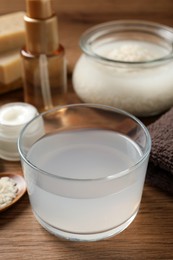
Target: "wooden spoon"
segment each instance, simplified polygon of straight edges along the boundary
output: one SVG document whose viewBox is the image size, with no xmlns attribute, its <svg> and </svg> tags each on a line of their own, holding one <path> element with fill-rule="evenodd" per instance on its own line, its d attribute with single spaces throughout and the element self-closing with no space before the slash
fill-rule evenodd
<svg viewBox="0 0 173 260">
<path fill-rule="evenodd" d="M 23 177 L 20 175 L 8 173 L 3 173 L 5 174 L 0 174 L 0 178 L 4 177 L 8 177 L 14 180 L 17 186 L 18 190 L 15 198 L 7 205 L 2 208 L 0 208 L 0 213 L 5 210 L 12 206 L 15 203 L 23 196 L 26 191 L 26 183 Z"/>
</svg>

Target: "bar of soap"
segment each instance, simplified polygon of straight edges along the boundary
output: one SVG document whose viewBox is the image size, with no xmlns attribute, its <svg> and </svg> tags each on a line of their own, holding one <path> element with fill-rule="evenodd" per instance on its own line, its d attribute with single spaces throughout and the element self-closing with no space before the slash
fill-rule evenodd
<svg viewBox="0 0 173 260">
<path fill-rule="evenodd" d="M 3 94 L 17 89 L 22 88 L 23 84 L 22 79 L 21 77 L 20 79 L 18 79 L 15 81 L 9 84 L 5 85 L 1 83 L 0 84 L 0 94 Z"/>
<path fill-rule="evenodd" d="M 0 57 L 0 83 L 7 84 L 9 84 L 15 81 L 20 78 L 21 78 L 21 59 L 19 50 L 14 50 L 7 53 L 1 54 Z"/>
<path fill-rule="evenodd" d="M 0 16 L 0 51 L 1 53 L 4 52 L 14 49 L 20 49 L 25 43 L 25 31 L 24 18 L 25 12 L 14 12 L 16 13 L 12 13 Z"/>
</svg>

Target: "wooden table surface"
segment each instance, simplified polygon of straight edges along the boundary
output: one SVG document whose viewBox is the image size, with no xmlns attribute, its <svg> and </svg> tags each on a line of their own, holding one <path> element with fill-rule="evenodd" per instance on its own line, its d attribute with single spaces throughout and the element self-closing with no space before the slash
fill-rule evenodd
<svg viewBox="0 0 173 260">
<path fill-rule="evenodd" d="M 173 259 L 173 197 L 158 189 L 145 184 L 140 210 L 134 222 L 124 231 L 120 234 L 112 238 L 98 242 L 82 243 L 63 241 L 50 234 L 39 225 L 32 213 L 27 193 L 12 207 L 0 214 L 0 259 L 4 260 L 17 259 L 22 259 L 26 260 L 31 259 L 71 259 L 80 260 L 87 259 L 91 260 L 104 259 L 151 259 L 155 260 L 160 259 Z M 57 12 L 59 19 L 59 25 L 61 41 L 65 47 L 68 60 L 69 72 L 69 83 L 71 86 L 71 75 L 75 64 L 80 54 L 80 50 L 78 46 L 79 37 L 83 31 L 93 25 L 107 21 L 121 19 L 139 19 L 155 21 L 166 25 L 173 26 L 173 0 L 131 0 L 127 1 L 123 0 L 84 0 L 54 0 L 54 7 Z M 16 0 L 10 1 L 4 0 L 0 0 L 0 14 L 21 10 L 25 10 L 25 4 L 24 0 Z M 19 162 L 8 162 L 4 160 L 0 160 L 0 174 L 7 173 L 17 173 L 22 174 L 21 167 Z M 0 104 L 16 101 L 23 101 L 23 95 L 22 90 L 18 90 L 0 96 Z M 70 87 L 68 99 L 68 103 L 75 103 L 78 99 Z"/>
</svg>

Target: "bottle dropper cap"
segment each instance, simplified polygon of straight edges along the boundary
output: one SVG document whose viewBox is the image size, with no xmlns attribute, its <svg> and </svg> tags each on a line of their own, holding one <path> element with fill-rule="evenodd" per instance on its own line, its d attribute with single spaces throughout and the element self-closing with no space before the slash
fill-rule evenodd
<svg viewBox="0 0 173 260">
<path fill-rule="evenodd" d="M 27 1 L 26 2 L 27 16 L 28 16 L 34 19 L 46 19 L 52 16 L 52 2 L 49 0 L 29 0 Z"/>
<path fill-rule="evenodd" d="M 58 49 L 59 45 L 58 28 L 57 18 L 53 11 L 52 5 L 52 1 L 50 0 L 26 0 L 26 16 L 24 17 L 26 30 L 26 51 L 27 51 L 33 54 L 50 54 L 57 49 Z"/>
</svg>

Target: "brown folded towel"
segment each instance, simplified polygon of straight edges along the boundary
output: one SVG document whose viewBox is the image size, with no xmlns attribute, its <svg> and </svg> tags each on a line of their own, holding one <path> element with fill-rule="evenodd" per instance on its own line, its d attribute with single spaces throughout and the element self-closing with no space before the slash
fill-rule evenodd
<svg viewBox="0 0 173 260">
<path fill-rule="evenodd" d="M 154 123 L 148 126 L 152 141 L 152 146 L 146 180 L 153 185 L 154 185 L 168 192 L 173 194 L 173 109 L 172 107 L 169 111 L 162 116 Z"/>
</svg>

